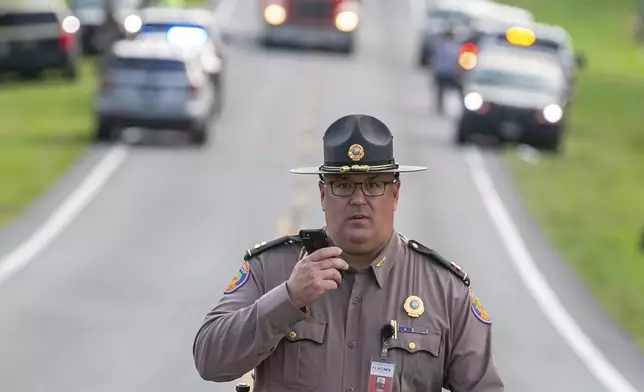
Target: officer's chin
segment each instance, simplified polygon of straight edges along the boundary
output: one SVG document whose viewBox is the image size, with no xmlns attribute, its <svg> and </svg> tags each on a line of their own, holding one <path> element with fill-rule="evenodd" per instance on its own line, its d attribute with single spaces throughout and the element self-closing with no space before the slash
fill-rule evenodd
<svg viewBox="0 0 644 392">
<path fill-rule="evenodd" d="M 344 228 L 343 232 L 343 236 L 346 242 L 354 246 L 360 246 L 369 243 L 373 237 L 373 231 L 368 227 L 353 227 L 349 226 Z"/>
</svg>

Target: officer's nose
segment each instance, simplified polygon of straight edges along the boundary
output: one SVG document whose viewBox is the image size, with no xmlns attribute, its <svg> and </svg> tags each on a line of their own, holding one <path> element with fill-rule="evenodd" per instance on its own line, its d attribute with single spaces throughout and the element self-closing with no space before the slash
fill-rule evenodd
<svg viewBox="0 0 644 392">
<path fill-rule="evenodd" d="M 366 196 L 365 196 L 363 191 L 362 186 L 357 185 L 355 190 L 352 196 L 351 197 L 351 204 L 354 205 L 361 205 L 366 203 Z"/>
</svg>

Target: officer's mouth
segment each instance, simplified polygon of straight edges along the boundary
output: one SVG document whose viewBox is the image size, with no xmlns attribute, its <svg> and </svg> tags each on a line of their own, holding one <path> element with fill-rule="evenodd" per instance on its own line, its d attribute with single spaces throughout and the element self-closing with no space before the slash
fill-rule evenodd
<svg viewBox="0 0 644 392">
<path fill-rule="evenodd" d="M 368 215 L 359 213 L 357 214 L 353 214 L 349 217 L 349 221 L 359 222 L 363 222 L 370 219 Z"/>
</svg>

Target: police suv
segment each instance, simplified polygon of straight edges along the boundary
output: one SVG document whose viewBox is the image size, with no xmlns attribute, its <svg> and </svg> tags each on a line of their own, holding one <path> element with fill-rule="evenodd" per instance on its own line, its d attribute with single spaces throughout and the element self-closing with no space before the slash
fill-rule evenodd
<svg viewBox="0 0 644 392">
<path fill-rule="evenodd" d="M 215 96 L 212 84 L 209 80 L 198 53 L 193 50 L 187 50 L 162 40 L 140 41 L 121 40 L 115 43 L 105 62 L 105 68 L 102 78 L 102 85 L 95 98 L 95 109 L 97 120 L 96 138 L 100 140 L 109 140 L 121 130 L 130 127 L 139 127 L 153 129 L 178 129 L 187 133 L 194 144 L 200 145 L 207 142 L 215 108 Z"/>
<path fill-rule="evenodd" d="M 566 30 L 561 27 L 537 23 L 524 24 L 518 25 L 507 23 L 502 25 L 498 24 L 472 33 L 463 47 L 463 52 L 471 51 L 483 52 L 488 48 L 498 46 L 509 46 L 522 49 L 526 51 L 551 53 L 556 57 L 564 72 L 569 86 L 572 91 L 579 70 L 585 67 L 587 58 L 581 53 L 576 53 L 573 47 L 572 40 Z"/>
<path fill-rule="evenodd" d="M 500 47 L 480 53 L 476 67 L 465 74 L 463 81 L 464 109 L 458 122 L 455 139 L 458 144 L 465 144 L 475 134 L 492 136 L 502 141 L 524 143 L 540 149 L 558 151 L 564 130 L 565 116 L 567 105 L 567 92 L 565 76 L 555 57 L 550 54 L 535 52 L 525 52 L 520 49 Z"/>
</svg>

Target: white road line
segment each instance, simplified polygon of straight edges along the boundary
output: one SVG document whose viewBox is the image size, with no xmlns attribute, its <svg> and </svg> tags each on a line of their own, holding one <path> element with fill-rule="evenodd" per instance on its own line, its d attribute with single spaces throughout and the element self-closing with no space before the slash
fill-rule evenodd
<svg viewBox="0 0 644 392">
<path fill-rule="evenodd" d="M 558 299 L 554 292 L 538 269 L 500 197 L 486 168 L 483 158 L 477 149 L 472 149 L 466 153 L 465 158 L 470 168 L 474 182 L 479 192 L 484 205 L 507 251 L 514 266 L 525 286 L 534 298 L 544 314 L 572 349 L 581 359 L 596 378 L 611 392 L 637 392 L 636 388 L 616 369 L 584 333 Z"/>
<path fill-rule="evenodd" d="M 128 151 L 125 146 L 115 146 L 108 152 L 83 181 L 79 187 L 75 189 L 51 215 L 47 221 L 28 239 L 12 252 L 0 259 L 0 285 L 24 267 L 42 252 L 73 220 L 95 196 L 125 159 Z"/>
</svg>

